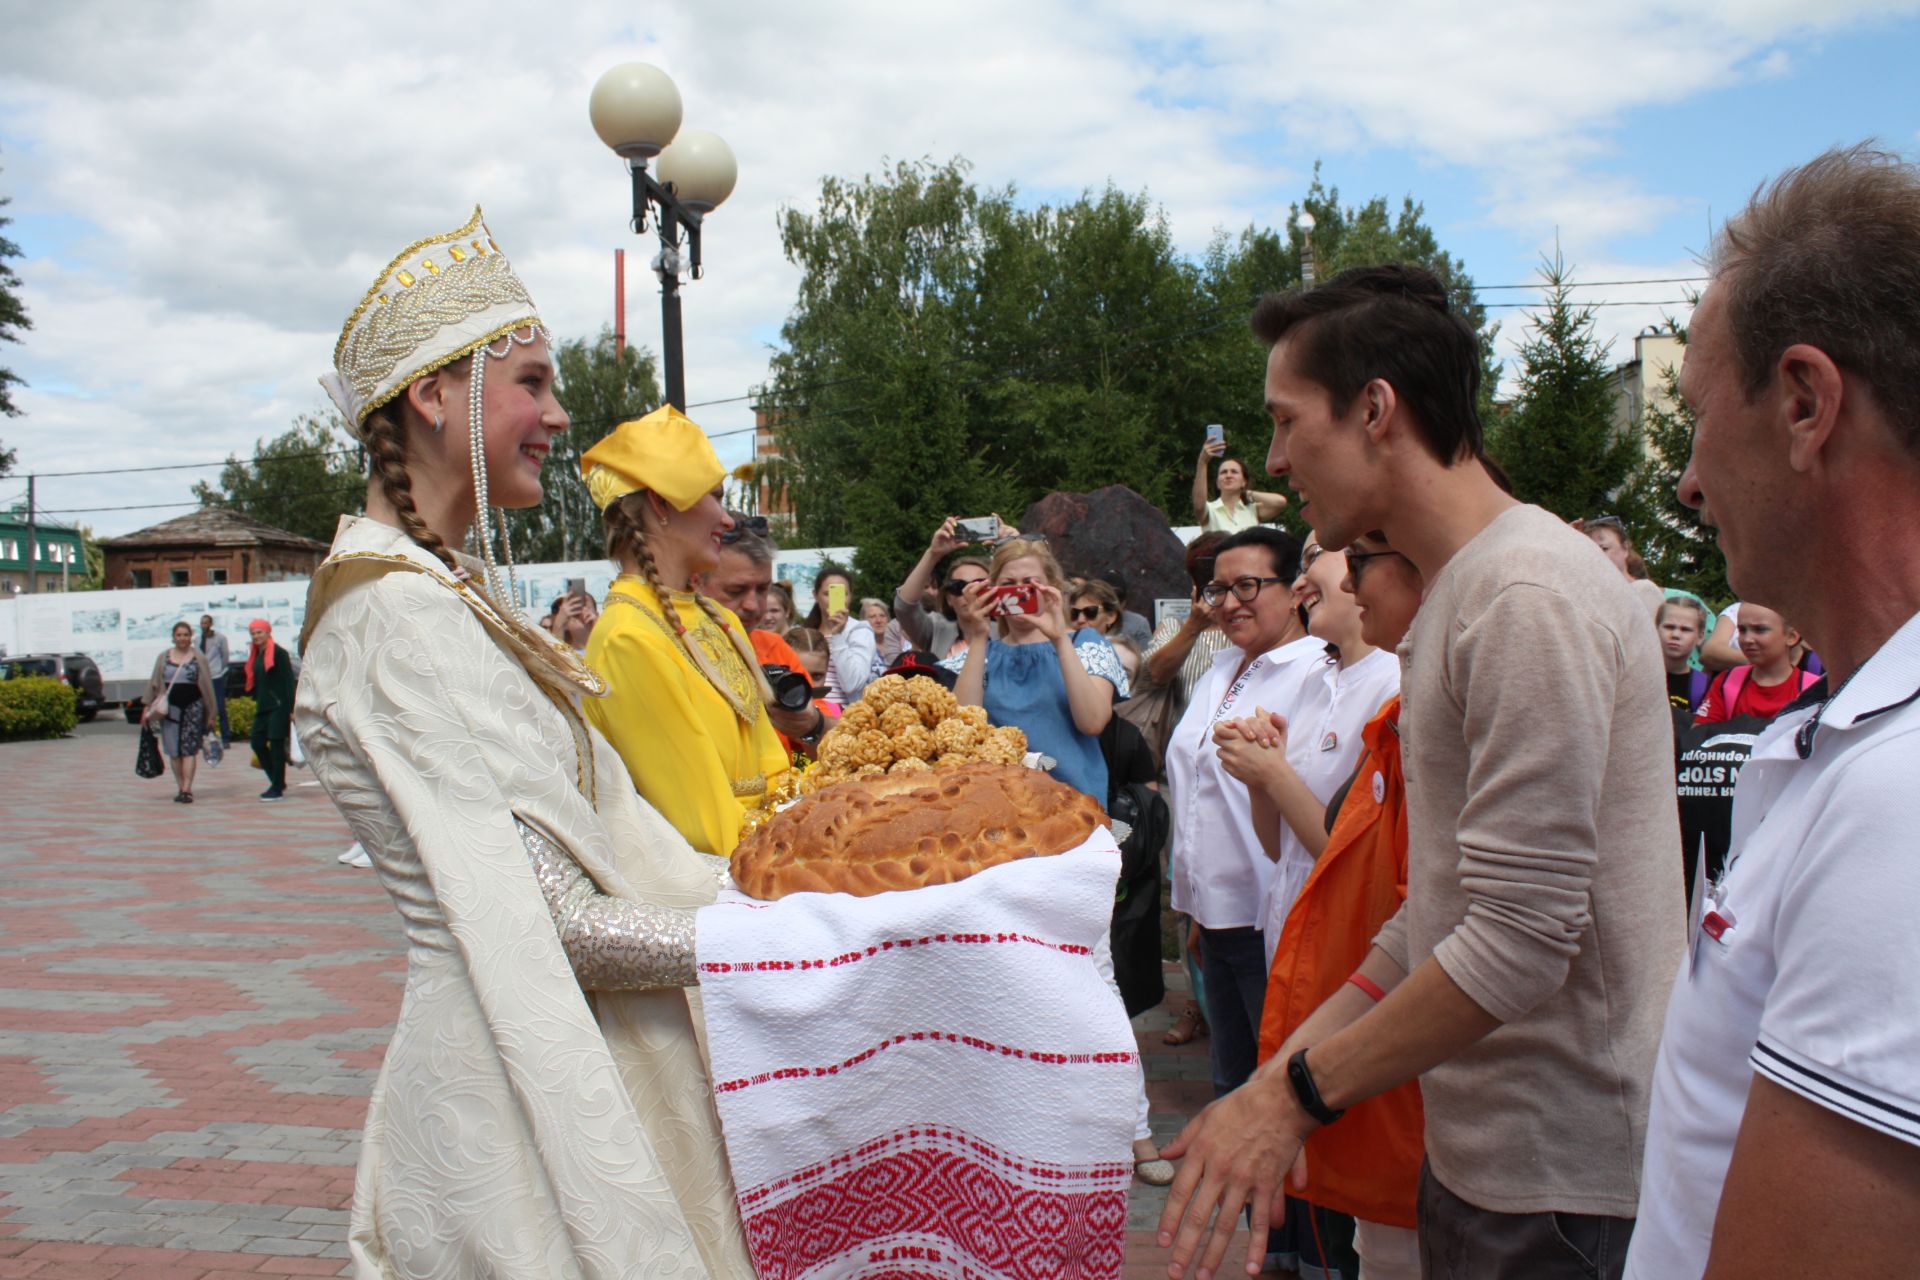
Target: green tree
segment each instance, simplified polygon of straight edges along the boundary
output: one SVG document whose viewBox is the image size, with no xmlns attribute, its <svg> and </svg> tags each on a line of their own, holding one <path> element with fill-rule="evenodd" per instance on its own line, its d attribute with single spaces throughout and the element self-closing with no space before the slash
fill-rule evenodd
<svg viewBox="0 0 1920 1280">
<path fill-rule="evenodd" d="M 1621 424 L 1616 417 L 1615 375 L 1608 347 L 1594 335 L 1594 311 L 1571 303 L 1572 280 L 1558 255 L 1544 262 L 1540 273 L 1547 289 L 1546 307 L 1529 325 L 1531 336 L 1521 345 L 1516 402 L 1512 410 L 1492 426 L 1489 451 L 1507 469 L 1517 496 L 1571 520 L 1614 510 L 1640 457 L 1638 423 Z"/>
<path fill-rule="evenodd" d="M 1650 397 L 1641 417 L 1645 453 L 1631 483 L 1630 498 L 1621 511 L 1647 564 L 1650 577 L 1662 586 L 1687 590 L 1718 606 L 1734 599 L 1726 580 L 1726 565 L 1713 530 L 1701 522 L 1700 513 L 1678 501 L 1678 485 L 1691 452 L 1695 421 L 1691 408 L 1679 393 L 1677 364 L 1663 371 L 1661 397 Z M 1669 319 L 1664 328 L 1685 343 L 1686 328 Z"/>
<path fill-rule="evenodd" d="M 629 345 L 619 352 L 611 328 L 605 326 L 595 338 L 564 341 L 556 350 L 556 395 L 571 418 L 571 428 L 555 438 L 541 477 L 545 496 L 540 507 L 509 515 L 516 557 L 531 562 L 570 561 L 600 557 L 604 546 L 601 520 L 581 477 L 579 457 L 620 422 L 641 416 L 663 403 L 655 357 L 644 348 Z"/>
<path fill-rule="evenodd" d="M 301 414 L 290 429 L 271 440 L 257 441 L 251 461 L 230 455 L 215 483 L 196 482 L 191 492 L 203 504 L 229 508 L 268 525 L 331 544 L 340 516 L 362 510 L 366 484 L 356 451 L 347 436 L 344 420 L 330 409 L 325 415 Z"/>
<path fill-rule="evenodd" d="M 19 332 L 33 327 L 17 292 L 21 283 L 18 276 L 7 264 L 7 259 L 21 257 L 21 251 L 18 245 L 4 235 L 0 234 L 0 340 L 18 343 Z M 0 366 L 0 415 L 18 417 L 22 411 L 14 404 L 10 389 L 14 385 L 24 385 L 23 380 L 5 366 Z M 0 477 L 12 471 L 16 456 L 14 450 L 0 445 Z M 11 218 L 0 216 L 0 232 L 12 222 Z M 0 198 L 0 210 L 11 204 L 10 198 Z"/>
<path fill-rule="evenodd" d="M 1184 524 L 1194 462 L 1207 422 L 1225 423 L 1231 450 L 1257 471 L 1271 430 L 1260 407 L 1265 353 L 1246 326 L 1259 293 L 1299 287 L 1300 239 L 1251 226 L 1235 237 L 1220 233 L 1197 263 L 1176 252 L 1163 213 L 1146 198 L 1109 187 L 1057 206 L 1020 207 L 1014 189 L 976 187 L 965 161 L 897 163 L 857 181 L 826 178 L 816 210 L 782 214 L 783 248 L 802 276 L 761 403 L 776 427 L 783 456 L 766 469 L 775 489 L 794 505 L 801 543 L 860 547 L 855 570 L 863 590 L 884 591 L 905 574 L 940 517 L 998 512 L 1012 519 L 1044 493 L 1126 483 Z M 1326 230 L 1314 236 L 1324 267 L 1409 259 L 1438 270 L 1493 346 L 1467 276 L 1437 245 L 1411 200 L 1394 216 L 1383 199 L 1350 209 L 1317 180 L 1306 201 Z"/>
</svg>

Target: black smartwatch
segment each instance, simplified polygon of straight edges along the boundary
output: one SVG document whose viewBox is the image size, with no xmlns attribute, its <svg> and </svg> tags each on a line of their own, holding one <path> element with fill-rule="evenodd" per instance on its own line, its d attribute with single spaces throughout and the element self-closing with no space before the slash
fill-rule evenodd
<svg viewBox="0 0 1920 1280">
<path fill-rule="evenodd" d="M 828 717 L 819 707 L 815 705 L 816 718 L 815 725 L 807 732 L 798 736 L 796 740 L 809 746 L 817 745 L 825 733 L 828 727 Z"/>
<path fill-rule="evenodd" d="M 1342 1117 L 1344 1109 L 1336 1110 L 1328 1107 L 1321 1096 L 1306 1062 L 1307 1049 L 1303 1048 L 1292 1055 L 1287 1064 L 1288 1079 L 1303 1110 L 1320 1125 L 1330 1125 Z"/>
</svg>

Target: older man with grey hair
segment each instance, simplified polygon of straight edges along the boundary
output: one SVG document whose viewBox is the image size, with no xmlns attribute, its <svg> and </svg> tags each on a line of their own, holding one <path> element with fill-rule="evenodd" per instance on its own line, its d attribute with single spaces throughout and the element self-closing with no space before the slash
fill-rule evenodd
<svg viewBox="0 0 1920 1280">
<path fill-rule="evenodd" d="M 1680 387 L 1698 423 L 1680 495 L 1717 529 L 1733 590 L 1781 609 L 1818 648 L 1829 674 L 1761 733 L 1738 780 L 1727 869 L 1716 884 L 1701 885 L 1655 1071 L 1637 1227 L 1628 1262 L 1629 1278 L 1915 1275 L 1920 1202 L 1920 912 L 1920 657 L 1920 166 L 1866 146 L 1829 152 L 1767 185 L 1722 229 L 1713 249 L 1711 281 L 1692 317 Z"/>
<path fill-rule="evenodd" d="M 767 613 L 776 553 L 766 518 L 729 511 L 735 525 L 723 535 L 716 568 L 701 576 L 701 591 L 734 612 L 745 628 L 763 667 L 780 666 L 796 672 L 805 672 L 800 658 L 783 637 L 759 628 Z M 797 710 L 771 704 L 767 711 L 776 730 L 810 756 L 828 726 L 823 711 L 811 704 Z"/>
</svg>

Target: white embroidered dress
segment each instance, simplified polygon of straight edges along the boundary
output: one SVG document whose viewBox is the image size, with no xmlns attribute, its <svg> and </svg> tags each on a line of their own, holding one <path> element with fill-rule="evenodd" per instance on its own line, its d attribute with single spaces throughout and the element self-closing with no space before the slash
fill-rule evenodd
<svg viewBox="0 0 1920 1280">
<path fill-rule="evenodd" d="M 680 988 L 583 992 L 528 853 L 557 846 L 600 892 L 622 901 L 690 909 L 713 901 L 719 884 L 713 867 L 635 795 L 618 756 L 579 716 L 561 670 L 433 557 L 387 525 L 348 517 L 310 590 L 296 721 L 315 774 L 340 808 L 405 920 L 410 952 L 405 997 L 365 1125 L 348 1243 L 361 1280 L 409 1277 L 751 1276 L 688 991 Z"/>
</svg>

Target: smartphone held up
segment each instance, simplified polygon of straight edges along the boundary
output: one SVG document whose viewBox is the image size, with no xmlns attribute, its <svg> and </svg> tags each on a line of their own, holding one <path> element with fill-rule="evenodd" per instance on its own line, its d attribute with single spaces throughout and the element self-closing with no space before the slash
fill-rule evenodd
<svg viewBox="0 0 1920 1280">
<path fill-rule="evenodd" d="M 1035 583 L 1013 583 L 994 588 L 987 594 L 995 616 L 1018 614 L 1032 615 L 1040 612 L 1039 586 Z"/>
<path fill-rule="evenodd" d="M 1000 522 L 994 515 L 985 517 L 961 518 L 956 521 L 954 535 L 957 541 L 968 543 L 990 543 L 1000 540 Z"/>
</svg>

